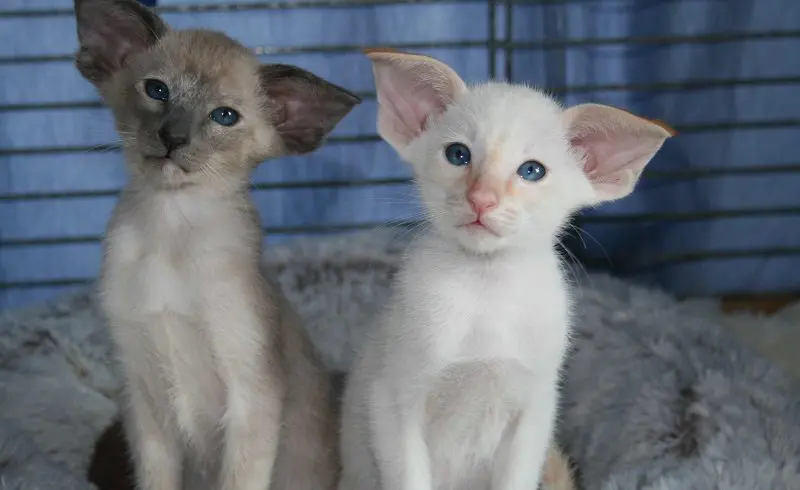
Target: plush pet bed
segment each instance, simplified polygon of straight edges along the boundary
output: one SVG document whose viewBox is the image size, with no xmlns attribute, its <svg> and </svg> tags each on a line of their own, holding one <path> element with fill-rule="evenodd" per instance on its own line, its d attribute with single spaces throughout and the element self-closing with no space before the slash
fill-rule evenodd
<svg viewBox="0 0 800 490">
<path fill-rule="evenodd" d="M 797 331 L 798 322 L 787 319 L 721 315 L 713 303 L 680 303 L 665 294 L 621 282 L 602 275 L 588 275 L 575 271 L 578 304 L 574 350 L 567 364 L 559 438 L 577 466 L 581 487 L 587 490 L 800 490 L 800 389 L 795 378 L 739 343 L 726 324 L 777 338 Z M 85 290 L 35 308 L 0 314 L 0 489 L 41 490 L 89 490 L 85 475 L 94 441 L 116 415 L 120 386 L 106 332 L 93 303 L 91 290 Z M 373 232 L 361 235 L 297 243 L 269 250 L 267 261 L 295 306 L 306 320 L 309 331 L 331 369 L 347 369 L 351 347 L 385 299 L 405 242 L 388 232 Z"/>
</svg>

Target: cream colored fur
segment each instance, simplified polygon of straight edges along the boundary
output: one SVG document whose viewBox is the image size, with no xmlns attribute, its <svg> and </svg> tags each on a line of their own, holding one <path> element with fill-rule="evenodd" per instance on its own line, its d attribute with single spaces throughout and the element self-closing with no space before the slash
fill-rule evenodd
<svg viewBox="0 0 800 490">
<path fill-rule="evenodd" d="M 569 216 L 579 208 L 628 195 L 642 170 L 670 133 L 659 125 L 607 106 L 585 105 L 566 110 L 544 94 L 528 87 L 497 83 L 468 87 L 449 67 L 428 57 L 384 51 L 369 51 L 375 73 L 379 105 L 378 126 L 380 134 L 412 168 L 431 225 L 410 248 L 404 264 L 397 275 L 391 304 L 361 345 L 345 394 L 342 424 L 343 476 L 339 490 L 534 490 L 543 480 L 547 488 L 570 488 L 572 484 L 565 458 L 551 445 L 557 416 L 559 373 L 569 341 L 572 298 L 555 245 L 559 233 Z M 458 142 L 472 150 L 469 164 L 453 165 L 446 156 L 446 148 Z M 541 161 L 547 172 L 539 181 L 524 180 L 518 172 L 524 162 Z"/>
<path fill-rule="evenodd" d="M 126 384 L 123 414 L 140 490 L 333 490 L 338 479 L 337 422 L 329 377 L 290 307 L 261 269 L 262 224 L 249 195 L 249 175 L 263 160 L 287 154 L 305 154 L 319 147 L 333 127 L 360 101 L 357 97 L 299 68 L 287 65 L 263 65 L 248 49 L 221 33 L 201 30 L 172 30 L 152 11 L 133 0 L 75 0 L 80 48 L 76 60 L 79 71 L 96 86 L 113 112 L 123 145 L 129 178 L 108 226 L 99 288 L 100 302 L 118 351 Z M 221 110 L 238 115 L 230 124 L 213 115 Z"/>
</svg>

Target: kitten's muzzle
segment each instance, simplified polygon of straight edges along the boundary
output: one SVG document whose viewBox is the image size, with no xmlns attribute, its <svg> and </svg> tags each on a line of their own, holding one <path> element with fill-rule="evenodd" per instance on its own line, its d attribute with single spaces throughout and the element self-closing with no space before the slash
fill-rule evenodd
<svg viewBox="0 0 800 490">
<path fill-rule="evenodd" d="M 169 158 L 171 153 L 176 150 L 189 144 L 192 126 L 192 113 L 180 105 L 171 105 L 168 109 L 165 115 L 158 133 L 159 138 L 166 150 L 165 158 Z"/>
<path fill-rule="evenodd" d="M 159 139 L 164 146 L 166 150 L 165 158 L 169 158 L 171 153 L 176 150 L 187 145 L 190 141 L 188 131 L 177 131 L 165 123 L 158 132 Z"/>
</svg>

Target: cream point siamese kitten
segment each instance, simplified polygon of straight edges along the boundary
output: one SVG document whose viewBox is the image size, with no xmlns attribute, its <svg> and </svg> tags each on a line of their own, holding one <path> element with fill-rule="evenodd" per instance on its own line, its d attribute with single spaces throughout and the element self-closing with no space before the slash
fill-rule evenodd
<svg viewBox="0 0 800 490">
<path fill-rule="evenodd" d="M 77 69 L 96 86 L 115 116 L 130 176 L 108 227 L 100 284 L 101 304 L 120 354 L 127 395 L 124 417 L 140 490 L 214 489 L 231 490 L 321 490 L 335 488 L 338 480 L 337 435 L 329 381 L 315 352 L 280 293 L 261 271 L 262 228 L 248 191 L 250 173 L 264 158 L 306 153 L 318 148 L 335 125 L 360 101 L 355 96 L 299 68 L 285 65 L 262 65 L 250 51 L 223 34 L 200 30 L 172 30 L 152 11 L 132 0 L 75 0 L 80 49 L 76 56 Z"/>
<path fill-rule="evenodd" d="M 343 476 L 339 490 L 535 490 L 545 475 L 544 488 L 571 488 L 561 456 L 553 451 L 545 468 L 556 419 L 559 373 L 569 340 L 571 299 L 563 267 L 554 249 L 556 238 L 570 214 L 582 208 L 629 195 L 645 166 L 672 133 L 669 129 L 621 110 L 599 104 L 584 104 L 565 109 L 541 92 L 525 86 L 494 82 L 468 87 L 450 67 L 429 57 L 382 50 L 370 50 L 378 92 L 378 132 L 412 167 L 431 226 L 412 246 L 398 275 L 388 311 L 364 342 L 346 388 L 342 424 Z"/>
</svg>

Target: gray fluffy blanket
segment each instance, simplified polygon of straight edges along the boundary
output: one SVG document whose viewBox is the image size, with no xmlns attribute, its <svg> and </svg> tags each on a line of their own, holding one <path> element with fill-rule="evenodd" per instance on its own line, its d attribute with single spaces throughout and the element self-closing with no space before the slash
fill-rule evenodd
<svg viewBox="0 0 800 490">
<path fill-rule="evenodd" d="M 745 350 L 722 324 L 730 319 L 717 312 L 713 304 L 681 303 L 667 295 L 602 276 L 576 273 L 578 301 L 575 344 L 566 373 L 559 438 L 579 468 L 580 484 L 586 490 L 800 490 L 800 389 L 793 378 L 752 352 Z M 120 386 L 106 333 L 87 289 L 33 309 L 0 313 L 0 489 L 49 490 L 89 490 L 84 477 L 94 440 L 114 416 Z M 331 368 L 346 369 L 351 346 L 385 299 L 403 244 L 387 232 L 375 232 L 361 235 L 303 242 L 270 250 L 267 260 L 291 301 L 306 320 L 309 331 Z M 765 332 L 790 329 L 793 325 L 742 315 L 737 319 Z"/>
</svg>

